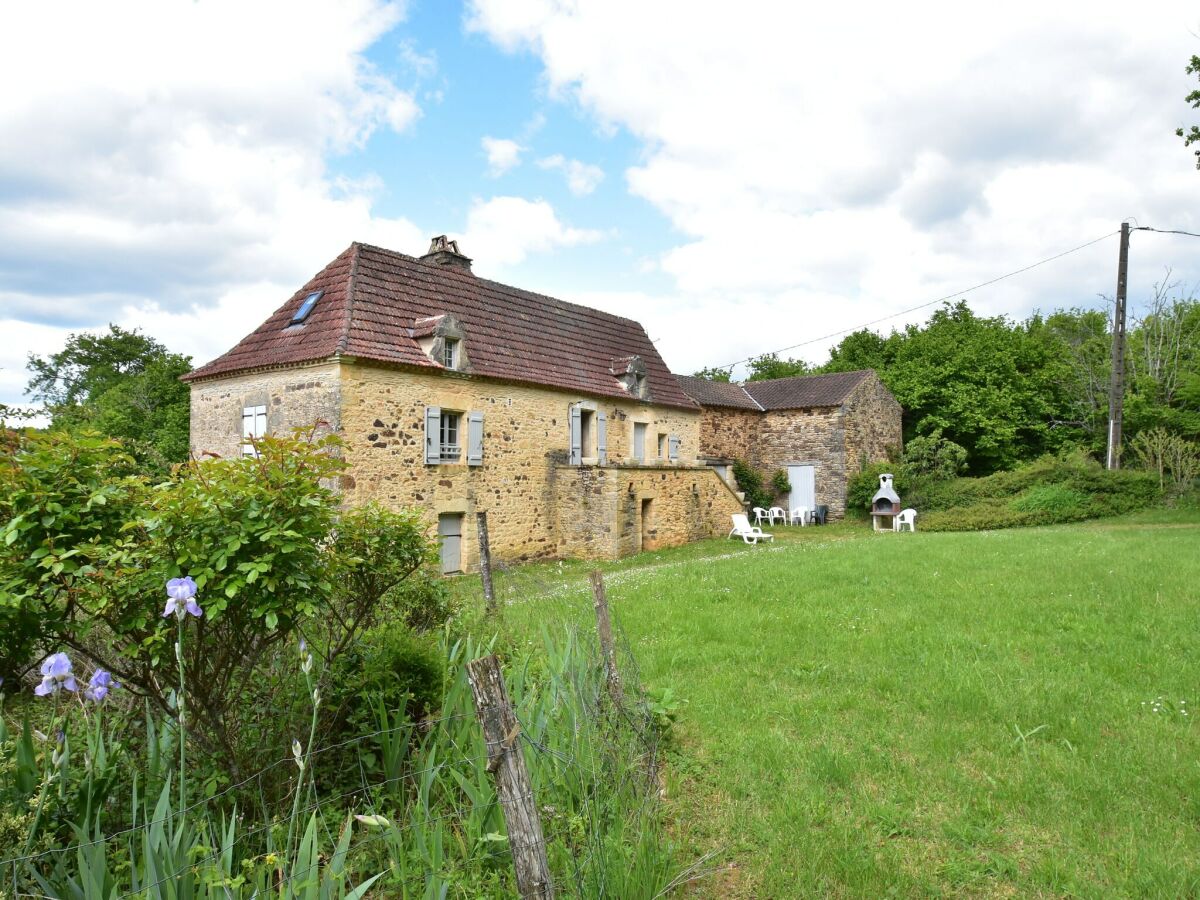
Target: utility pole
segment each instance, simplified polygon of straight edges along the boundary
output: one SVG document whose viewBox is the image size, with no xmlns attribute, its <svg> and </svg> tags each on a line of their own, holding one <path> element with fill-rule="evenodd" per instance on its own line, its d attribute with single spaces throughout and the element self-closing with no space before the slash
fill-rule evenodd
<svg viewBox="0 0 1200 900">
<path fill-rule="evenodd" d="M 1113 470 L 1120 468 L 1122 433 L 1123 402 L 1125 382 L 1126 297 L 1130 227 L 1128 222 L 1121 223 L 1117 285 L 1113 324 L 1111 375 L 1109 397 L 1109 413 L 1106 469 Z"/>
</svg>

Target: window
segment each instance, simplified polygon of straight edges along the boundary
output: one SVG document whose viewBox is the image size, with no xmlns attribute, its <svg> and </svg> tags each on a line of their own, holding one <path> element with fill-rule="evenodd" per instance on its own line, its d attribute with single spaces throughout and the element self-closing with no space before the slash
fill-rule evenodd
<svg viewBox="0 0 1200 900">
<path fill-rule="evenodd" d="M 596 455 L 594 448 L 594 411 L 581 408 L 580 415 L 580 435 L 581 453 L 584 458 L 595 457 Z"/>
<path fill-rule="evenodd" d="M 440 429 L 440 457 L 442 462 L 458 462 L 461 457 L 460 432 L 461 413 L 445 411 L 441 412 Z"/>
<path fill-rule="evenodd" d="M 647 426 L 645 423 L 634 423 L 633 428 L 633 459 L 642 463 L 645 459 L 645 445 Z"/>
<path fill-rule="evenodd" d="M 443 363 L 446 369 L 457 369 L 459 357 L 459 340 L 447 338 L 444 342 Z"/>
<path fill-rule="evenodd" d="M 466 437 L 466 462 L 469 467 L 482 466 L 484 461 L 484 416 L 482 412 L 475 411 L 468 413 L 445 411 L 436 406 L 427 406 L 425 410 L 425 465 L 461 462 L 464 455 L 463 441 Z"/>
<path fill-rule="evenodd" d="M 305 297 L 301 305 L 291 319 L 288 325 L 294 325 L 303 323 L 311 312 L 317 302 L 323 294 L 323 291 L 318 290 L 310 293 Z"/>
<path fill-rule="evenodd" d="M 254 445 L 254 440 L 260 439 L 266 435 L 267 431 L 266 426 L 267 422 L 266 405 L 243 407 L 242 427 L 243 441 L 242 450 L 243 456 L 256 456 L 257 452 Z"/>
<path fill-rule="evenodd" d="M 663 459 L 667 458 L 668 448 L 668 435 L 660 432 L 657 439 L 657 452 L 658 458 Z"/>
</svg>

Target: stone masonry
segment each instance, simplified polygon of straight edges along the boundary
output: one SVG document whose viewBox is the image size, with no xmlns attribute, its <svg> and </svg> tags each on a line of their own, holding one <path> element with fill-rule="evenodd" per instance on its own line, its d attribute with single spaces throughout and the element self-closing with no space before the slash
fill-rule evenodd
<svg viewBox="0 0 1200 900">
<path fill-rule="evenodd" d="M 758 471 L 767 485 L 776 471 L 792 466 L 811 465 L 815 467 L 815 503 L 828 506 L 831 517 L 837 519 L 845 515 L 848 478 L 869 463 L 885 460 L 902 448 L 901 407 L 873 371 L 855 374 L 856 382 L 838 402 L 788 407 L 785 399 L 773 401 L 780 405 L 760 411 L 727 407 L 719 394 L 709 395 L 715 405 L 705 404 L 704 385 L 695 385 L 695 379 L 681 379 L 685 386 L 701 395 L 695 397 L 702 405 L 699 455 L 710 463 L 722 463 L 741 458 Z M 750 397 L 759 382 L 745 385 Z M 774 390 L 774 395 L 788 396 L 786 391 Z M 728 385 L 719 388 L 728 396 Z M 761 395 L 769 402 L 771 393 Z"/>
<path fill-rule="evenodd" d="M 463 514 L 463 569 L 478 567 L 475 512 L 488 512 L 491 549 L 497 560 L 512 561 L 562 557 L 608 558 L 727 533 L 731 514 L 743 511 L 737 497 L 713 470 L 697 463 L 701 412 L 636 401 L 591 397 L 525 384 L 507 383 L 465 374 L 380 366 L 343 358 L 337 362 L 192 383 L 192 451 L 234 456 L 240 454 L 242 406 L 267 405 L 269 431 L 274 434 L 324 421 L 342 437 L 348 470 L 339 485 L 346 504 L 377 502 L 390 509 L 418 508 L 433 532 L 440 514 Z M 424 464 L 424 410 L 431 405 L 450 411 L 483 413 L 483 465 L 470 467 L 465 462 Z M 607 417 L 607 466 L 586 451 L 582 466 L 568 466 L 569 407 L 577 402 Z M 678 460 L 657 458 L 658 435 L 679 438 Z M 634 423 L 646 425 L 645 461 L 632 460 Z M 652 520 L 643 528 L 643 510 Z"/>
</svg>

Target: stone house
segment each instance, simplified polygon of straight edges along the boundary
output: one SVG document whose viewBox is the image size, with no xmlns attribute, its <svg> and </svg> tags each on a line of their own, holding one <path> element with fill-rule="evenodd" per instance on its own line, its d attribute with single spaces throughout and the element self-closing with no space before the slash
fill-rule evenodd
<svg viewBox="0 0 1200 900">
<path fill-rule="evenodd" d="M 873 370 L 748 382 L 743 384 L 715 382 L 695 377 L 677 376 L 682 390 L 702 407 L 699 456 L 731 482 L 729 468 L 735 459 L 742 459 L 761 473 L 766 483 L 781 469 L 787 472 L 792 489 L 788 501 L 791 507 L 825 505 L 833 519 L 845 514 L 848 478 L 867 464 L 888 459 L 889 451 L 899 451 L 902 443 L 901 407 Z"/>
<path fill-rule="evenodd" d="M 191 443 L 194 454 L 253 454 L 253 437 L 321 424 L 341 436 L 348 468 L 338 487 L 346 504 L 377 501 L 388 508 L 418 508 L 441 537 L 443 569 L 448 572 L 471 570 L 478 564 L 476 512 L 487 512 L 492 556 L 507 561 L 562 557 L 607 558 L 727 533 L 731 514 L 743 510 L 736 495 L 711 467 L 699 462 L 701 411 L 685 394 L 638 322 L 478 278 L 455 242 L 440 237 L 420 259 L 358 242 L 351 245 L 230 351 L 185 376 L 191 387 Z"/>
</svg>

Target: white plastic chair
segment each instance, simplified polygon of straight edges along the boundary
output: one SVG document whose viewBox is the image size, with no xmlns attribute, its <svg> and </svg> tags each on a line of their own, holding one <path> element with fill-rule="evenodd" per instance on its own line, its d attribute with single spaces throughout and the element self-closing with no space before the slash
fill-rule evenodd
<svg viewBox="0 0 1200 900">
<path fill-rule="evenodd" d="M 775 525 L 777 522 L 786 524 L 788 520 L 787 512 L 781 507 L 776 506 L 769 509 L 768 513 L 771 525 Z"/>
<path fill-rule="evenodd" d="M 916 510 L 912 508 L 906 508 L 896 515 L 893 521 L 893 528 L 895 532 L 901 532 L 906 525 L 910 531 L 915 533 L 915 521 L 917 514 Z"/>
<path fill-rule="evenodd" d="M 809 511 L 807 507 L 800 507 L 790 510 L 790 522 L 793 526 L 797 524 L 804 526 L 808 524 Z"/>
<path fill-rule="evenodd" d="M 768 540 L 773 541 L 773 535 L 762 531 L 760 527 L 750 525 L 748 518 L 745 514 L 732 514 L 733 527 L 727 537 L 732 537 L 736 534 L 742 538 L 745 544 L 756 544 L 760 540 Z"/>
<path fill-rule="evenodd" d="M 770 514 L 767 509 L 760 507 L 754 507 L 752 510 L 755 516 L 755 525 L 759 527 L 765 522 L 771 523 Z"/>
</svg>

